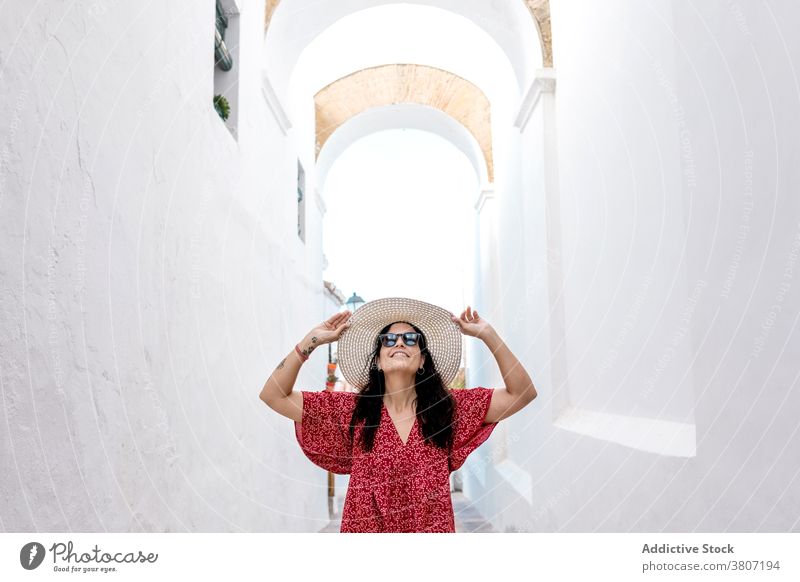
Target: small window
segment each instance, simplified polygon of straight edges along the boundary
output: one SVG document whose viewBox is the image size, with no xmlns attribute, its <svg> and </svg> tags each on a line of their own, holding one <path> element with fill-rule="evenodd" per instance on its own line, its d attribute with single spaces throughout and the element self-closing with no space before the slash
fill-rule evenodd
<svg viewBox="0 0 800 582">
<path fill-rule="evenodd" d="M 214 84 L 213 107 L 233 136 L 237 139 L 238 117 L 238 89 L 239 11 L 235 0 L 215 0 L 216 17 L 214 51 Z"/>
<path fill-rule="evenodd" d="M 216 0 L 216 22 L 215 45 L 215 56 L 216 64 L 222 71 L 229 71 L 233 65 L 233 58 L 225 42 L 225 33 L 229 23 L 219 0 Z"/>
<path fill-rule="evenodd" d="M 300 162 L 298 160 L 297 169 L 298 167 L 297 188 L 297 222 L 298 236 L 304 243 L 305 241 L 305 172 Z"/>
</svg>

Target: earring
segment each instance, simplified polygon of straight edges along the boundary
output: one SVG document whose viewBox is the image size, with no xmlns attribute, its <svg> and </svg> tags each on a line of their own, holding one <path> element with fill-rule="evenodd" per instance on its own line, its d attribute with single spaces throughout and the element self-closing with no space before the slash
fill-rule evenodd
<svg viewBox="0 0 800 582">
<path fill-rule="evenodd" d="M 417 374 L 420 375 L 424 374 L 424 366 L 418 369 Z"/>
</svg>

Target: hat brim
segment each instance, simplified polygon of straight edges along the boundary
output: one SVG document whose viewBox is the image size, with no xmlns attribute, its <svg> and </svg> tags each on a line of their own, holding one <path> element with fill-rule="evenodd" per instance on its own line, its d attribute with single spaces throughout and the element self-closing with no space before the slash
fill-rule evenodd
<svg viewBox="0 0 800 582">
<path fill-rule="evenodd" d="M 450 312 L 438 306 L 413 299 L 392 297 L 374 300 L 357 309 L 350 318 L 350 326 L 343 332 L 338 341 L 337 358 L 340 370 L 347 382 L 359 388 L 364 388 L 369 380 L 369 358 L 376 345 L 377 336 L 383 328 L 394 322 L 405 321 L 417 327 L 425 336 L 429 353 L 444 385 L 448 386 L 458 373 L 461 361 L 462 335 L 459 327 L 452 321 Z"/>
</svg>

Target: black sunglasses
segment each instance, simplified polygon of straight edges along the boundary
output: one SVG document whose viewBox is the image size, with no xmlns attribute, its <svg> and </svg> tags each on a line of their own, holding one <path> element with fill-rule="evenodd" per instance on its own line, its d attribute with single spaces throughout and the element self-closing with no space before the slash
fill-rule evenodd
<svg viewBox="0 0 800 582">
<path fill-rule="evenodd" d="M 391 347 L 395 346 L 399 337 L 402 336 L 403 342 L 406 346 L 412 346 L 416 345 L 421 334 L 414 332 L 406 332 L 401 334 L 391 333 L 379 334 L 379 336 L 381 343 L 384 347 Z"/>
</svg>

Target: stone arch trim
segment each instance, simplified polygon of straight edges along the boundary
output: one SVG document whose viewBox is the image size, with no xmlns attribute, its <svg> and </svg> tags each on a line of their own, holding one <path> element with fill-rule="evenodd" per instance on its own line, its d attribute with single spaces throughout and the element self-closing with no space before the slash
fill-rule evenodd
<svg viewBox="0 0 800 582">
<path fill-rule="evenodd" d="M 490 110 L 489 100 L 479 88 L 465 79 L 449 72 L 433 67 L 411 64 L 391 64 L 363 69 L 334 81 L 319 91 L 314 97 L 316 121 L 316 153 L 317 157 L 327 140 L 339 127 L 358 114 L 370 108 L 407 103 L 431 107 L 439 110 L 456 120 L 470 132 L 477 142 L 485 159 L 489 182 L 493 182 L 493 165 Z"/>
<path fill-rule="evenodd" d="M 477 182 L 482 189 L 490 187 L 485 157 L 473 135 L 462 124 L 440 110 L 416 104 L 398 104 L 381 107 L 370 108 L 352 117 L 341 125 L 326 141 L 317 158 L 316 167 L 316 185 L 320 192 L 323 190 L 329 171 L 338 158 L 347 148 L 360 139 L 378 132 L 396 129 L 412 129 L 426 131 L 439 136 L 464 154 L 474 169 Z"/>
<path fill-rule="evenodd" d="M 535 23 L 539 34 L 543 60 L 543 66 L 549 68 L 553 66 L 552 41 L 550 18 L 549 0 L 524 0 L 525 4 Z"/>
<path fill-rule="evenodd" d="M 281 0 L 265 0 L 265 34 L 268 29 L 272 16 L 280 1 Z"/>
<path fill-rule="evenodd" d="M 552 46 L 552 40 L 550 20 L 549 0 L 522 0 L 532 17 L 539 33 L 539 37 L 543 59 L 543 67 L 553 67 Z M 265 35 L 267 31 L 273 14 L 281 0 L 265 0 Z"/>
</svg>

